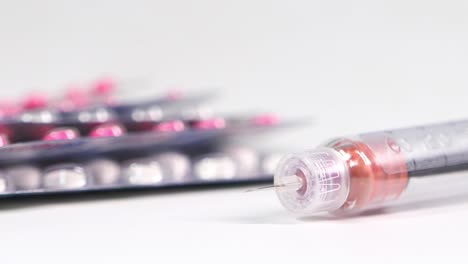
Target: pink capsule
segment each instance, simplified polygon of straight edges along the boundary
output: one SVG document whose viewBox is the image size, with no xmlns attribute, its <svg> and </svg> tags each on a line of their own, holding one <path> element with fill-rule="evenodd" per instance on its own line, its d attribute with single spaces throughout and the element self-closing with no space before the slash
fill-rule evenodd
<svg viewBox="0 0 468 264">
<path fill-rule="evenodd" d="M 161 122 L 153 127 L 153 130 L 159 132 L 177 132 L 182 131 L 185 129 L 185 125 L 184 122 L 178 120 L 174 120 L 174 121 Z"/>
<path fill-rule="evenodd" d="M 193 128 L 201 130 L 220 129 L 224 128 L 226 127 L 226 123 L 224 119 L 220 118 L 214 118 L 210 119 L 200 120 L 193 123 Z"/>
<path fill-rule="evenodd" d="M 106 124 L 100 125 L 94 129 L 93 129 L 89 135 L 89 136 L 94 138 L 107 137 L 117 137 L 122 135 L 126 133 L 125 129 L 122 125 L 113 123 L 110 124 Z"/>
<path fill-rule="evenodd" d="M 79 137 L 79 134 L 77 130 L 72 128 L 58 128 L 52 130 L 46 134 L 43 138 L 43 140 L 47 141 L 58 140 L 68 140 L 75 139 Z"/>
<path fill-rule="evenodd" d="M 41 108 L 45 108 L 48 104 L 48 101 L 47 96 L 39 92 L 34 92 L 32 93 L 31 93 L 25 97 L 22 103 L 22 107 L 27 110 L 32 110 Z"/>
<path fill-rule="evenodd" d="M 279 117 L 275 114 L 269 113 L 265 114 L 258 115 L 252 118 L 251 121 L 254 125 L 263 126 L 275 125 L 279 123 L 280 121 Z"/>
<path fill-rule="evenodd" d="M 98 79 L 93 83 L 92 88 L 92 93 L 96 95 L 103 96 L 109 95 L 110 94 L 114 92 L 116 87 L 116 83 L 114 79 L 109 77 L 103 77 L 99 79 Z"/>
</svg>

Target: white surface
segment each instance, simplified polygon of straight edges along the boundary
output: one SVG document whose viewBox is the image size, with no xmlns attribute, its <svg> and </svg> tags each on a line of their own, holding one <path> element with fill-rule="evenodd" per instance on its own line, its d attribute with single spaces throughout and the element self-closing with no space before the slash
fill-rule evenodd
<svg viewBox="0 0 468 264">
<path fill-rule="evenodd" d="M 72 80 L 87 80 L 105 72 L 125 77 L 146 76 L 155 80 L 155 87 L 180 85 L 192 88 L 211 86 L 222 87 L 225 97 L 218 105 L 221 110 L 272 109 L 288 115 L 307 115 L 316 117 L 316 127 L 285 134 L 278 141 L 296 148 L 310 148 L 330 136 L 465 117 L 468 80 L 468 19 L 466 1 L 258 1 L 57 1 L 11 1 L 0 5 L 0 84 L 2 95 L 15 95 L 32 87 L 54 89 Z M 454 262 L 458 257 L 467 255 L 463 239 L 467 230 L 468 204 L 462 203 L 350 219 L 345 221 L 297 220 L 282 210 L 271 192 L 247 194 L 241 189 L 153 194 L 142 196 L 113 196 L 108 199 L 69 199 L 65 202 L 55 199 L 0 204 L 1 248 L 1 263 L 65 262 L 80 263 L 96 260 L 111 263 L 168 262 L 172 260 L 221 262 L 272 261 L 335 262 L 390 263 L 411 261 L 426 262 Z"/>
</svg>

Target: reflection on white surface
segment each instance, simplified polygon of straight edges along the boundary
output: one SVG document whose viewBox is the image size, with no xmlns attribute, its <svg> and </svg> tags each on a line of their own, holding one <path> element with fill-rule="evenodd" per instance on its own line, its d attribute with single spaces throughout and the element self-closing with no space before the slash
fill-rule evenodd
<svg viewBox="0 0 468 264">
<path fill-rule="evenodd" d="M 163 119 L 163 112 L 161 108 L 157 106 L 150 106 L 152 107 L 144 108 L 138 108 L 133 110 L 131 114 L 131 118 L 135 121 L 159 121 Z"/>
<path fill-rule="evenodd" d="M 162 170 L 160 166 L 157 162 L 153 161 L 142 160 L 138 159 L 138 160 L 129 161 L 127 165 L 123 168 L 123 175 L 128 182 L 132 184 L 139 185 L 154 184 L 162 182 L 163 178 Z"/>
<path fill-rule="evenodd" d="M 270 175 L 272 175 L 274 174 L 279 163 L 282 158 L 283 158 L 284 154 L 282 153 L 272 153 L 264 156 L 262 160 L 262 165 L 261 163 L 263 173 Z"/>
<path fill-rule="evenodd" d="M 21 121 L 26 122 L 45 123 L 49 123 L 53 122 L 56 118 L 56 116 L 54 112 L 47 110 L 42 110 L 38 111 L 35 111 L 27 112 L 21 115 L 20 117 Z"/>
<path fill-rule="evenodd" d="M 41 172 L 38 168 L 34 166 L 24 165 L 17 165 L 19 166 L 10 167 L 5 170 L 10 180 L 12 180 L 16 188 L 20 190 L 31 190 L 38 189 L 41 184 Z"/>
<path fill-rule="evenodd" d="M 176 182 L 180 182 L 190 174 L 191 168 L 191 162 L 188 156 L 181 153 L 173 152 L 167 152 L 165 153 L 158 154 L 152 157 L 160 166 L 163 174 L 165 178 L 176 181 Z"/>
<path fill-rule="evenodd" d="M 2 173 L 0 173 L 0 192 L 5 192 L 7 190 L 8 184 L 6 177 L 7 176 Z"/>
<path fill-rule="evenodd" d="M 200 179 L 204 180 L 227 179 L 231 179 L 236 177 L 237 169 L 235 162 L 229 157 L 224 155 L 217 155 L 207 156 L 202 158 L 195 162 L 194 167 L 194 172 L 196 176 Z"/>
<path fill-rule="evenodd" d="M 45 168 L 45 172 L 43 176 L 43 187 L 47 189 L 73 189 L 80 188 L 86 185 L 87 181 L 86 179 L 86 175 L 84 171 L 81 167 L 76 166 L 62 165 L 57 165 L 52 168 L 46 169 Z"/>
<path fill-rule="evenodd" d="M 92 109 L 84 111 L 81 111 L 78 115 L 78 119 L 79 121 L 84 123 L 89 122 L 103 122 L 111 120 L 114 116 L 114 114 L 110 111 L 105 108 L 95 108 L 97 109 Z"/>
<path fill-rule="evenodd" d="M 101 185 L 105 185 L 112 184 L 118 181 L 121 172 L 119 164 L 113 160 L 100 158 L 93 160 L 86 164 L 86 168 L 89 173 L 93 179 L 95 184 Z"/>
<path fill-rule="evenodd" d="M 240 177 L 247 177 L 255 175 L 259 173 L 259 155 L 257 151 L 252 148 L 240 146 L 230 146 L 223 149 L 223 153 L 227 154 L 230 157 L 235 161 L 237 168 L 237 175 Z"/>
<path fill-rule="evenodd" d="M 182 111 L 182 117 L 185 119 L 205 119 L 212 118 L 214 115 L 212 107 L 209 106 L 204 104 L 199 104 L 201 105 L 188 106 L 183 108 Z"/>
</svg>

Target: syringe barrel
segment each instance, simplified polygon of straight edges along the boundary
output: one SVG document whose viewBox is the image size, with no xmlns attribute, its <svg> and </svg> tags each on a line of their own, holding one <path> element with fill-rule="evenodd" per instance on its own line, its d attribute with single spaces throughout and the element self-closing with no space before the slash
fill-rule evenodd
<svg viewBox="0 0 468 264">
<path fill-rule="evenodd" d="M 275 176 L 278 197 L 285 207 L 300 214 L 311 214 L 323 211 L 338 213 L 350 213 L 392 204 L 428 200 L 468 193 L 468 120 L 401 129 L 367 133 L 346 137 L 337 138 L 327 142 L 316 150 L 287 156 L 281 161 Z"/>
</svg>

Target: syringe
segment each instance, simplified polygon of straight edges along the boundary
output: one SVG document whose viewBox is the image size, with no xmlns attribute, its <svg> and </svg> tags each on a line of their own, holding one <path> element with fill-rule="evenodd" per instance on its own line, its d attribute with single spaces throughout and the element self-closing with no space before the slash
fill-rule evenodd
<svg viewBox="0 0 468 264">
<path fill-rule="evenodd" d="M 348 137 L 337 138 L 329 141 L 315 150 L 289 155 L 283 158 L 278 167 L 274 179 L 276 192 L 283 206 L 295 213 L 305 215 L 327 212 L 340 215 L 354 213 L 398 204 L 427 201 L 443 198 L 449 198 L 464 194 L 468 195 L 468 120 L 378 132 L 366 133 Z"/>
</svg>

